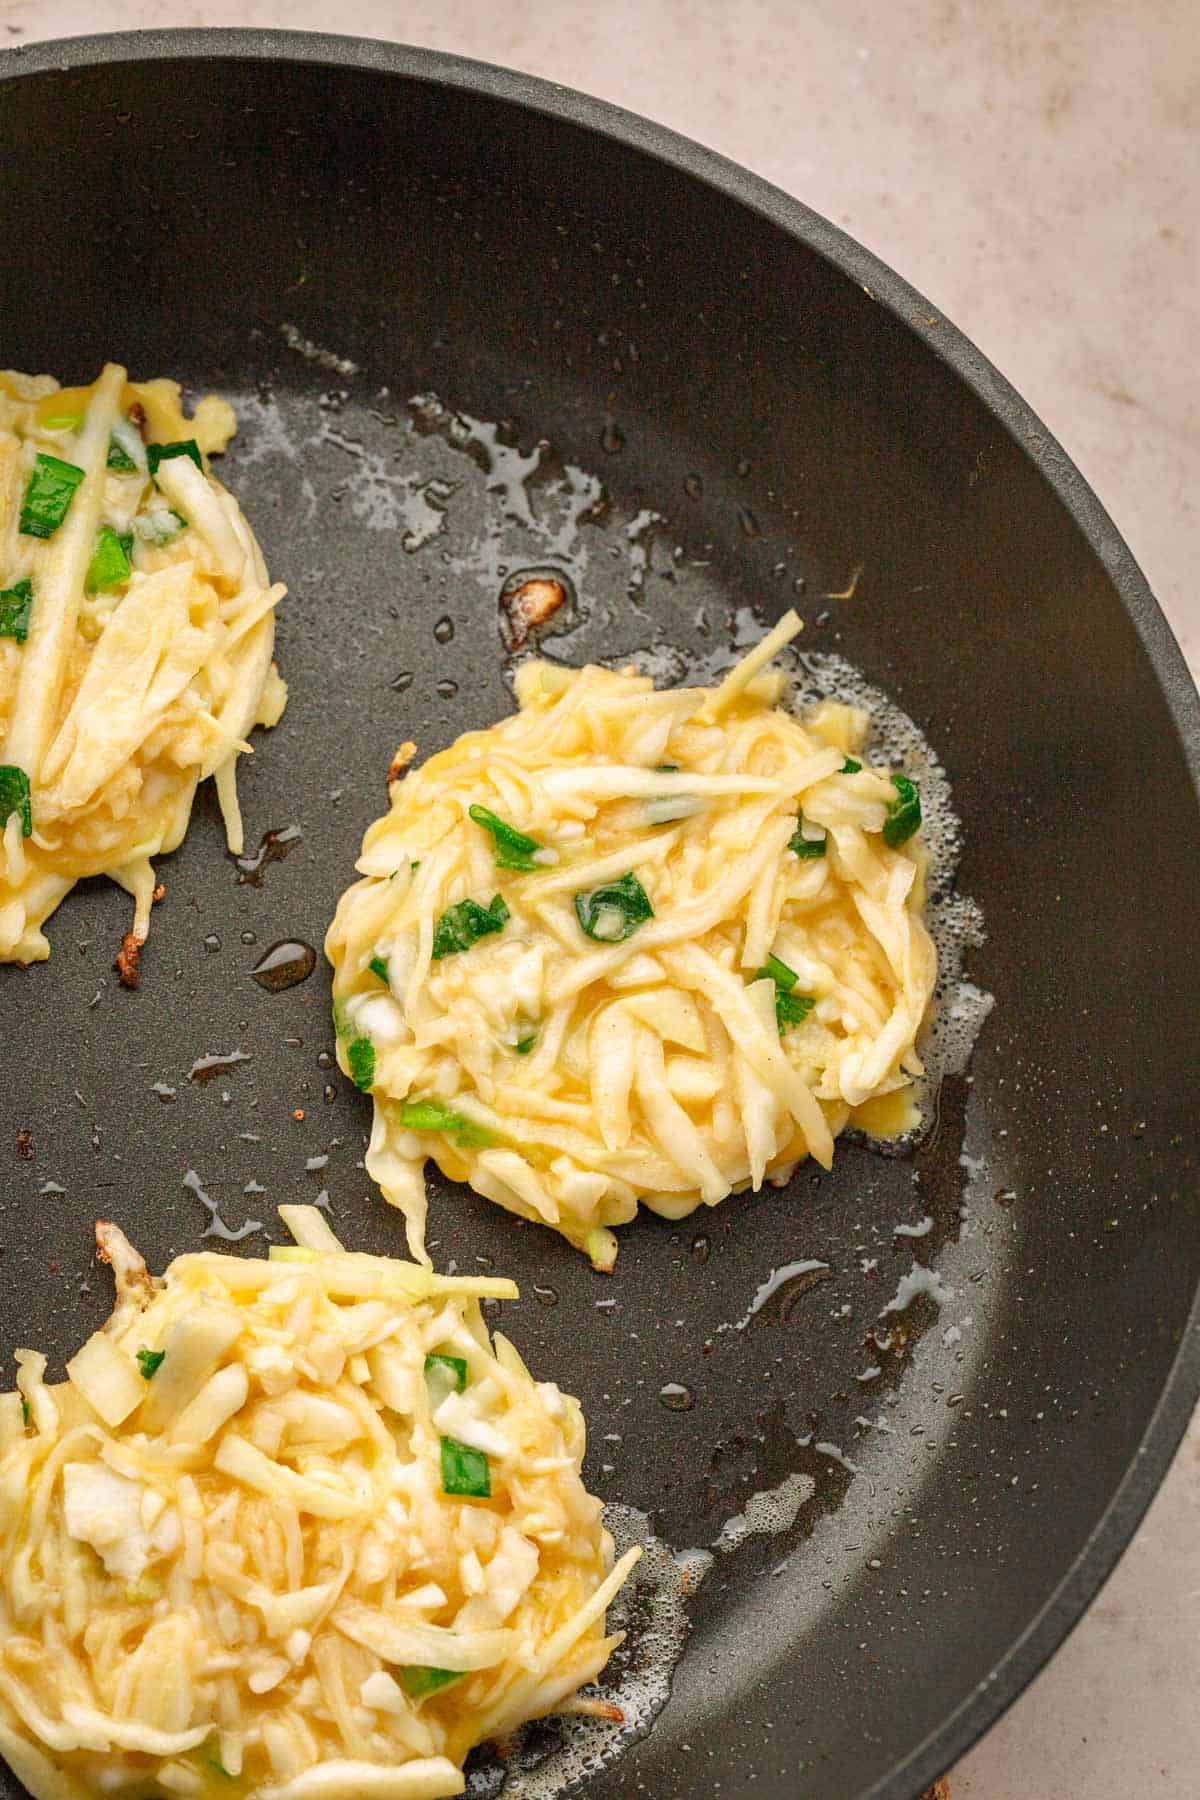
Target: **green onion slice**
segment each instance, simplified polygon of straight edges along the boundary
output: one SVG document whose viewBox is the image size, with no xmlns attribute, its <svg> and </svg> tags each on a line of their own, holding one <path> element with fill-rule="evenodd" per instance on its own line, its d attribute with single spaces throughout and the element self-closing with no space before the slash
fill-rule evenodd
<svg viewBox="0 0 1200 1800">
<path fill-rule="evenodd" d="M 140 1366 L 140 1371 L 143 1377 L 147 1381 L 151 1380 L 164 1360 L 166 1354 L 165 1350 L 154 1351 L 144 1348 L 139 1348 L 136 1353 L 136 1359 Z"/>
<path fill-rule="evenodd" d="M 574 905 L 578 921 L 585 934 L 597 941 L 610 944 L 626 941 L 640 924 L 655 916 L 649 899 L 636 875 L 631 870 L 617 880 L 575 895 Z"/>
<path fill-rule="evenodd" d="M 29 777 L 22 768 L 14 765 L 0 765 L 0 829 L 15 812 L 21 820 L 21 835 L 28 838 L 32 833 L 32 813 Z"/>
<path fill-rule="evenodd" d="M 424 1371 L 432 1393 L 436 1392 L 437 1397 L 433 1403 L 435 1408 L 451 1392 L 463 1392 L 467 1386 L 468 1374 L 468 1364 L 464 1358 L 438 1353 L 430 1353 L 425 1356 Z"/>
<path fill-rule="evenodd" d="M 187 521 L 172 509 L 160 503 L 137 517 L 134 522 L 134 529 L 142 541 L 160 547 L 170 542 L 187 528 Z"/>
<path fill-rule="evenodd" d="M 474 804 L 469 807 L 469 818 L 492 836 L 494 860 L 497 867 L 518 872 L 532 872 L 538 867 L 535 855 L 544 848 L 535 840 L 506 822 L 483 805 Z"/>
<path fill-rule="evenodd" d="M 851 757 L 847 756 L 839 772 L 844 775 L 855 773 L 861 771 L 863 765 L 860 761 Z"/>
<path fill-rule="evenodd" d="M 148 444 L 147 449 L 147 463 L 150 475 L 155 476 L 161 463 L 167 460 L 187 456 L 203 474 L 203 461 L 199 447 L 195 439 L 177 441 L 165 444 Z"/>
<path fill-rule="evenodd" d="M 132 573 L 130 555 L 132 544 L 132 536 L 119 536 L 111 526 L 104 525 L 100 528 L 84 584 L 89 592 L 107 591 L 126 585 Z"/>
<path fill-rule="evenodd" d="M 433 961 L 468 950 L 483 936 L 500 931 L 511 915 L 501 895 L 496 895 L 486 909 L 471 899 L 463 900 L 450 908 L 436 921 L 431 954 Z"/>
<path fill-rule="evenodd" d="M 19 532 L 41 539 L 49 539 L 63 523 L 76 490 L 85 477 L 85 470 L 45 453 L 39 453 L 25 490 L 19 521 Z"/>
<path fill-rule="evenodd" d="M 533 1032 L 517 1040 L 513 1047 L 514 1053 L 520 1056 L 526 1056 L 531 1052 L 537 1041 L 537 1032 Z"/>
<path fill-rule="evenodd" d="M 360 1036 L 353 1039 L 347 1046 L 347 1058 L 350 1076 L 355 1086 L 361 1091 L 367 1091 L 373 1086 L 375 1071 L 375 1048 L 369 1037 Z"/>
<path fill-rule="evenodd" d="M 799 814 L 797 828 L 789 842 L 789 847 L 800 860 L 820 859 L 826 855 L 827 847 L 827 837 L 814 840 L 805 837 L 803 816 Z"/>
<path fill-rule="evenodd" d="M 31 581 L 27 578 L 18 581 L 12 588 L 0 590 L 0 636 L 9 637 L 22 644 L 26 641 L 32 608 L 33 591 Z"/>
<path fill-rule="evenodd" d="M 443 1436 L 440 1440 L 440 1450 L 442 1489 L 447 1495 L 480 1498 L 488 1498 L 491 1494 L 490 1466 L 486 1455 L 454 1439 Z"/>
<path fill-rule="evenodd" d="M 908 778 L 897 775 L 892 777 L 898 798 L 888 803 L 886 820 L 883 829 L 884 842 L 895 849 L 913 835 L 922 823 L 920 798 L 917 786 Z"/>
<path fill-rule="evenodd" d="M 388 965 L 382 957 L 376 955 L 371 957 L 368 964 L 369 970 L 388 986 L 389 978 Z"/>
<path fill-rule="evenodd" d="M 114 435 L 110 439 L 106 460 L 106 468 L 111 471 L 123 473 L 137 472 L 137 465 L 126 449 Z"/>
<path fill-rule="evenodd" d="M 400 1665 L 401 1680 L 408 1693 L 415 1698 L 423 1698 L 462 1678 L 461 1672 L 420 1665 Z"/>
<path fill-rule="evenodd" d="M 815 998 L 792 993 L 799 976 L 781 960 L 772 954 L 751 979 L 755 981 L 768 978 L 775 983 L 775 1006 L 778 1030 L 782 1033 L 805 1020 L 815 1005 Z"/>
<path fill-rule="evenodd" d="M 461 1147 L 485 1147 L 496 1143 L 495 1133 L 435 1099 L 405 1101 L 401 1104 L 400 1126 L 415 1131 L 440 1131 L 452 1136 Z"/>
</svg>

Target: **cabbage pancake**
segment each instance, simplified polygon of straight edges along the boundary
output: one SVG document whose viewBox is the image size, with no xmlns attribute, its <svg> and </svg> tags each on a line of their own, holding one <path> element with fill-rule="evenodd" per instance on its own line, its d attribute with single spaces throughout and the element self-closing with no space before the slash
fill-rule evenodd
<svg viewBox="0 0 1200 1800">
<path fill-rule="evenodd" d="M 186 833 L 197 782 L 215 775 L 231 850 L 243 848 L 234 767 L 254 724 L 273 725 L 282 711 L 287 692 L 273 666 L 274 608 L 286 589 L 270 584 L 261 553 L 237 504 L 208 473 L 207 457 L 224 448 L 237 426 L 228 404 L 209 396 L 185 419 L 176 382 L 135 383 L 111 363 L 90 388 L 61 389 L 53 379 L 0 371 L 0 960 L 30 963 L 50 954 L 41 926 L 77 880 L 104 873 L 130 891 L 135 915 L 117 966 L 132 984 L 156 892 L 152 857 L 176 848 Z"/>
<path fill-rule="evenodd" d="M 763 670 L 801 625 L 792 613 L 716 687 L 657 691 L 636 673 L 528 662 L 517 673 L 518 714 L 485 731 L 468 734 L 392 787 L 392 809 L 366 832 L 357 883 L 343 897 L 328 935 L 341 1066 L 375 1101 L 367 1169 L 406 1216 L 413 1253 L 423 1254 L 425 1158 L 505 1208 L 553 1227 L 609 1270 L 617 1252 L 610 1226 L 632 1219 L 640 1202 L 671 1219 L 768 1178 L 782 1182 L 805 1155 L 829 1167 L 836 1135 L 849 1123 L 892 1131 L 916 1122 L 909 1089 L 922 1067 L 914 1044 L 936 980 L 936 954 L 922 922 L 924 854 L 917 843 L 921 801 L 911 780 L 865 761 L 866 713 L 827 701 L 802 721 L 779 706 L 783 677 Z"/>
<path fill-rule="evenodd" d="M 300 1247 L 272 1249 L 268 1261 L 209 1254 L 181 1255 L 157 1281 L 113 1225 L 96 1226 L 100 1253 L 115 1266 L 118 1299 L 112 1318 L 67 1365 L 67 1382 L 46 1386 L 44 1356 L 18 1350 L 18 1392 L 0 1396 L 0 1751 L 36 1800 L 84 1800 L 91 1795 L 270 1796 L 270 1800 L 423 1800 L 463 1793 L 462 1761 L 475 1744 L 552 1710 L 613 1711 L 574 1695 L 602 1669 L 618 1638 L 604 1636 L 604 1611 L 640 1552 L 613 1566 L 612 1543 L 580 1478 L 585 1430 L 577 1401 L 532 1378 L 505 1338 L 489 1340 L 478 1298 L 517 1295 L 505 1279 L 444 1279 L 410 1263 L 344 1252 L 315 1208 L 280 1208 Z"/>
</svg>

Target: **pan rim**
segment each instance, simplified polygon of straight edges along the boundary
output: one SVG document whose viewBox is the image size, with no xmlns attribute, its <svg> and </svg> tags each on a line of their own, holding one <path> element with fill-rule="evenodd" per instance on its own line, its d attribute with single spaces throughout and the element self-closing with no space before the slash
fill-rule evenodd
<svg viewBox="0 0 1200 1800">
<path fill-rule="evenodd" d="M 876 255 L 804 203 L 719 153 L 638 114 L 551 81 L 450 53 L 353 36 L 280 30 L 200 27 L 78 36 L 0 49 L 0 84 L 34 75 L 81 70 L 102 65 L 178 59 L 305 63 L 373 71 L 482 95 L 590 130 L 646 154 L 746 208 L 816 253 L 890 311 L 974 394 L 1042 476 L 1103 564 L 1146 653 L 1178 735 L 1194 790 L 1200 798 L 1200 697 L 1174 634 L 1137 563 L 1113 521 L 1067 452 L 990 360 L 935 307 Z M 1200 1292 L 1198 1288 L 1174 1359 L 1129 1467 L 1088 1540 L 1050 1598 L 979 1686 L 940 1726 L 857 1800 L 911 1800 L 950 1767 L 999 1719 L 1072 1632 L 1112 1572 L 1164 1479 L 1200 1398 Z"/>
</svg>

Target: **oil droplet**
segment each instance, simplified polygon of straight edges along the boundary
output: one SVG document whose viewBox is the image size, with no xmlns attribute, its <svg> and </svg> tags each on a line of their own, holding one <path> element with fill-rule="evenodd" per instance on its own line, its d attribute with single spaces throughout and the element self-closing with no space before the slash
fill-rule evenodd
<svg viewBox="0 0 1200 1800">
<path fill-rule="evenodd" d="M 1004 1207 L 1010 1207 L 1017 1201 L 1018 1197 L 1016 1191 L 1010 1188 L 1006 1188 L 995 1191 L 994 1200 L 997 1205 Z"/>
<path fill-rule="evenodd" d="M 793 591 L 797 596 L 802 597 L 806 594 L 807 588 L 806 576 L 798 575 L 794 579 L 792 585 Z"/>
<path fill-rule="evenodd" d="M 736 509 L 738 521 L 744 535 L 750 539 L 757 539 L 761 534 L 761 529 L 755 514 L 747 507 L 740 505 Z"/>
<path fill-rule="evenodd" d="M 334 1059 L 332 1055 L 329 1051 L 323 1050 L 317 1055 L 317 1063 L 320 1068 L 327 1069 L 334 1067 Z"/>
<path fill-rule="evenodd" d="M 448 678 L 438 681 L 435 691 L 440 699 L 447 700 L 455 698 L 459 691 L 459 685 L 455 680 Z"/>
<path fill-rule="evenodd" d="M 173 1102 L 176 1097 L 176 1089 L 163 1081 L 157 1081 L 150 1085 L 152 1090 L 164 1104 Z"/>
<path fill-rule="evenodd" d="M 237 879 L 238 885 L 261 886 L 265 868 L 275 861 L 282 861 L 303 837 L 299 825 L 291 825 L 278 831 L 270 830 L 263 835 L 258 851 L 254 854 L 240 856 L 235 859 L 239 872 Z"/>
<path fill-rule="evenodd" d="M 256 935 L 253 931 L 247 930 L 241 933 L 241 942 L 245 945 L 250 946 L 256 942 Z"/>
<path fill-rule="evenodd" d="M 691 1248 L 691 1254 L 697 1262 L 704 1264 L 708 1262 L 711 1248 L 709 1237 L 700 1234 L 693 1242 Z"/>
<path fill-rule="evenodd" d="M 433 630 L 433 634 L 437 642 L 444 644 L 449 642 L 454 638 L 455 632 L 454 624 L 449 615 L 444 615 L 436 621 Z"/>
<path fill-rule="evenodd" d="M 280 992 L 299 984 L 312 975 L 316 962 L 316 953 L 312 946 L 297 940 L 283 940 L 267 950 L 251 972 L 254 980 L 268 992 Z"/>
<path fill-rule="evenodd" d="M 557 1291 L 551 1287 L 534 1284 L 533 1289 L 534 1294 L 539 1303 L 548 1307 L 552 1307 L 558 1304 L 559 1297 Z"/>
<path fill-rule="evenodd" d="M 694 500 L 699 500 L 703 493 L 703 485 L 701 477 L 695 473 L 689 473 L 684 477 L 683 488 L 688 497 Z"/>
<path fill-rule="evenodd" d="M 690 1411 L 694 1405 L 694 1395 L 690 1389 L 680 1383 L 668 1382 L 660 1388 L 658 1397 L 663 1406 L 672 1411 Z"/>
<path fill-rule="evenodd" d="M 606 416 L 600 439 L 602 449 L 608 454 L 619 454 L 625 444 L 625 434 L 611 414 Z"/>
<path fill-rule="evenodd" d="M 399 673 L 390 681 L 389 686 L 392 691 L 405 692 L 412 684 L 414 677 L 413 670 L 404 670 Z"/>
<path fill-rule="evenodd" d="M 337 1090 L 335 1086 L 331 1084 L 326 1084 L 323 1089 L 323 1098 L 326 1103 L 332 1103 L 335 1099 L 337 1094 Z"/>
<path fill-rule="evenodd" d="M 746 459 L 740 459 L 736 465 L 736 472 L 739 477 L 744 478 L 749 475 L 751 467 L 750 462 Z"/>
</svg>

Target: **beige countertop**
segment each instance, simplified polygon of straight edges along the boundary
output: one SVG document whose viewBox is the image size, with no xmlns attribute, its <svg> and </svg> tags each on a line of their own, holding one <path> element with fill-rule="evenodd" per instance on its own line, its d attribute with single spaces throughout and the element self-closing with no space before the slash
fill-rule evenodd
<svg viewBox="0 0 1200 1800">
<path fill-rule="evenodd" d="M 0 41 L 22 42 L 87 32 L 173 25 L 270 25 L 387 37 L 510 65 L 608 98 L 709 144 L 792 192 L 876 250 L 982 347 L 1057 435 L 1099 493 L 1141 564 L 1194 668 L 1200 668 L 1200 589 L 1195 580 L 1200 447 L 1196 345 L 1200 340 L 1200 11 L 1192 0 L 714 0 L 407 0 L 347 0 L 336 16 L 316 0 L 0 0 Z M 1191 1800 L 1200 1790 L 1200 1427 L 1195 1421 L 1171 1475 L 1114 1578 L 1053 1664 L 953 1775 L 953 1800 L 1126 1800 L 1132 1794 Z"/>
</svg>

